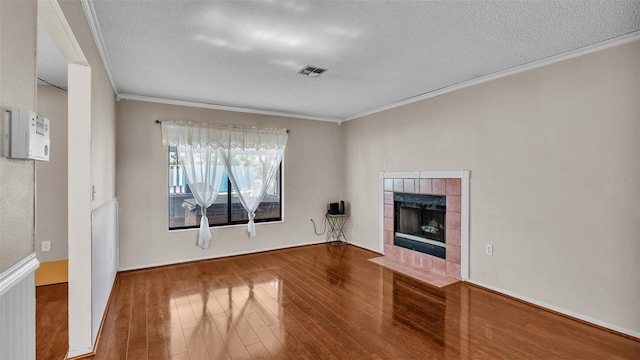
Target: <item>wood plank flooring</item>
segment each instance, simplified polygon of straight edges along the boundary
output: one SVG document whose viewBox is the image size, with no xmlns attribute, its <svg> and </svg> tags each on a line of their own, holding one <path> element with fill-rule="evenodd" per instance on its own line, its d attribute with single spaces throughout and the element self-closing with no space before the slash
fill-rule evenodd
<svg viewBox="0 0 640 360">
<path fill-rule="evenodd" d="M 122 273 L 118 276 L 94 359 L 338 359 L 552 359 L 567 358 L 590 359 L 640 359 L 640 343 L 460 282 L 438 289 L 365 260 L 378 255 L 352 246 L 340 247 L 317 245 L 285 250 Z"/>
<path fill-rule="evenodd" d="M 68 320 L 67 283 L 53 285 L 41 286 L 36 287 L 36 355 L 38 359 L 53 359 L 60 360 L 65 358 L 68 350 Z"/>
</svg>

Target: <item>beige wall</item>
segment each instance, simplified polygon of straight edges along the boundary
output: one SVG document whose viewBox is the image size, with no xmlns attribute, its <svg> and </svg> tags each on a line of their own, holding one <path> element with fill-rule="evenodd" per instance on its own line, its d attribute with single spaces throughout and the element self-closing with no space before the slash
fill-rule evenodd
<svg viewBox="0 0 640 360">
<path fill-rule="evenodd" d="M 92 67 L 92 180 L 96 187 L 96 198 L 92 203 L 93 209 L 115 196 L 115 95 L 108 80 L 80 5 L 79 1 L 61 1 L 60 4 L 84 53 Z M 4 110 L 15 106 L 36 109 L 36 98 L 35 59 L 37 19 L 36 2 L 26 1 L 0 1 L 2 19 L 1 23 L 0 90 L 0 106 Z M 26 256 L 34 250 L 34 161 L 0 159 L 0 271 L 3 271 Z M 63 256 L 62 252 L 57 254 L 57 245 L 50 254 L 38 253 L 38 258 L 45 261 L 52 261 Z M 37 229 L 39 241 L 44 240 L 41 235 L 46 237 L 44 229 Z M 45 205 L 45 200 L 39 199 L 37 203 Z M 63 230 L 59 228 L 60 234 L 53 236 L 56 240 Z M 66 148 L 66 141 L 62 146 Z"/>
<path fill-rule="evenodd" d="M 2 112 L 13 107 L 36 109 L 36 84 L 35 61 L 37 18 L 36 2 L 26 1 L 0 1 L 0 107 Z M 7 269 L 33 252 L 34 206 L 34 161 L 12 160 L 0 157 L 0 273 Z"/>
<path fill-rule="evenodd" d="M 208 257 L 215 257 L 311 243 L 325 239 L 313 235 L 313 229 L 308 220 L 311 216 L 319 221 L 326 211 L 326 203 L 338 200 L 342 186 L 340 172 L 339 125 L 333 123 L 203 109 L 125 100 L 120 100 L 117 107 L 117 194 L 120 204 L 120 265 L 124 268 L 136 267 Z M 246 226 L 219 228 L 212 228 L 212 238 L 209 249 L 203 250 L 195 245 L 197 229 L 168 232 L 168 150 L 161 142 L 161 128 L 154 120 L 180 120 L 249 126 L 287 128 L 291 130 L 284 160 L 284 223 L 257 224 L 257 238 L 248 239 Z"/>
<path fill-rule="evenodd" d="M 36 193 L 35 246 L 37 257 L 40 262 L 46 262 L 64 260 L 68 259 L 67 222 L 67 178 L 68 163 L 67 158 L 67 133 L 68 129 L 67 108 L 67 93 L 63 91 L 50 86 L 37 86 L 37 112 L 50 120 L 50 136 L 52 151 L 48 162 L 36 162 Z M 40 251 L 42 241 L 51 241 L 51 251 L 47 252 Z"/>
<path fill-rule="evenodd" d="M 635 332 L 640 332 L 640 260 L 640 41 L 629 44 L 526 72 L 347 122 L 342 125 L 345 155 L 346 197 L 352 204 L 352 238 L 357 243 L 370 248 L 379 247 L 379 171 L 471 170 L 470 191 L 470 275 L 473 280 Z M 494 244 L 494 256 L 484 256 L 484 244 Z"/>
<path fill-rule="evenodd" d="M 96 190 L 95 198 L 92 202 L 92 210 L 116 196 L 115 183 L 115 132 L 116 122 L 115 117 L 116 97 L 101 60 L 80 2 L 75 1 L 59 1 L 65 17 L 69 23 L 80 46 L 91 67 L 91 181 Z"/>
</svg>

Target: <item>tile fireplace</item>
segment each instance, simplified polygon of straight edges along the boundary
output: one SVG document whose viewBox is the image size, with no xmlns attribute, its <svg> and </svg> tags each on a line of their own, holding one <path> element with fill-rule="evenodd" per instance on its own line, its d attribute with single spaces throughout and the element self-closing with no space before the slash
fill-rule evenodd
<svg viewBox="0 0 640 360">
<path fill-rule="evenodd" d="M 468 263 L 461 261 L 468 250 L 468 195 L 469 171 L 455 171 L 453 172 L 428 172 L 382 173 L 383 201 L 383 244 L 385 257 L 404 265 L 410 266 L 422 272 L 446 276 L 455 279 L 468 278 Z"/>
</svg>

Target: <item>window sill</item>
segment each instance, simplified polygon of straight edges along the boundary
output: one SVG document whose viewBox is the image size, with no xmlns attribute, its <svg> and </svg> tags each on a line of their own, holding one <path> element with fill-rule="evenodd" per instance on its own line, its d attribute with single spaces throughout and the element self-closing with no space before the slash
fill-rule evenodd
<svg viewBox="0 0 640 360">
<path fill-rule="evenodd" d="M 210 229 L 227 229 L 225 228 L 247 227 L 247 224 L 231 224 L 233 225 L 214 226 L 216 227 L 210 226 Z M 169 229 L 168 232 L 171 233 L 178 232 L 199 231 L 199 227 L 195 227 L 197 228 L 174 229 Z M 255 226 L 258 227 L 264 225 L 279 224 L 284 222 L 284 218 L 283 220 L 275 221 L 263 222 L 255 223 Z"/>
</svg>

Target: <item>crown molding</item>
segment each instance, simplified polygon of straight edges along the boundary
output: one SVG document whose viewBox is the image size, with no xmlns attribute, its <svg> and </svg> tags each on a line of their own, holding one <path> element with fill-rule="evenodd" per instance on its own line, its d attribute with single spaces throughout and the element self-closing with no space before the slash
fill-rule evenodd
<svg viewBox="0 0 640 360">
<path fill-rule="evenodd" d="M 119 94 L 117 97 L 118 100 L 131 100 L 164 104 L 191 107 L 210 109 L 226 111 L 263 115 L 284 117 L 311 120 L 340 123 L 340 119 L 313 116 L 293 113 L 265 110 L 239 107 L 230 106 L 196 102 L 164 98 L 144 96 L 129 94 Z"/>
<path fill-rule="evenodd" d="M 468 87 L 505 77 L 563 61 L 586 55 L 603 50 L 635 41 L 640 40 L 640 31 L 635 31 L 630 33 L 590 45 L 570 51 L 518 66 L 470 80 L 462 82 L 403 100 L 357 114 L 343 120 L 340 123 L 406 105 L 452 92 Z"/>
<path fill-rule="evenodd" d="M 93 0 L 80 0 L 85 16 L 89 25 L 92 36 L 108 78 L 116 95 L 118 95 L 118 91 L 112 74 L 113 73 L 110 58 L 106 49 L 93 3 Z"/>
<path fill-rule="evenodd" d="M 119 100 L 124 99 L 159 103 L 201 108 L 266 115 L 289 117 L 312 120 L 334 122 L 340 124 L 344 122 L 424 100 L 494 80 L 589 54 L 635 41 L 640 40 L 640 31 L 636 31 L 597 43 L 532 62 L 470 80 L 465 81 L 376 108 L 371 109 L 345 118 L 331 118 L 293 113 L 247 108 L 186 101 L 119 93 L 114 80 L 111 62 L 107 51 L 104 42 L 93 3 L 94 0 L 80 0 L 84 12 L 101 59 L 110 82 Z"/>
</svg>

